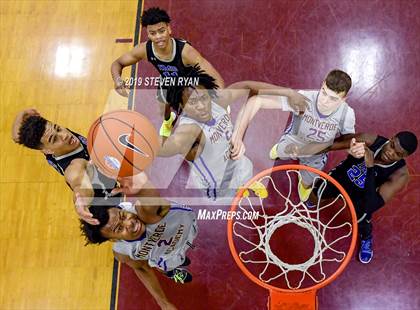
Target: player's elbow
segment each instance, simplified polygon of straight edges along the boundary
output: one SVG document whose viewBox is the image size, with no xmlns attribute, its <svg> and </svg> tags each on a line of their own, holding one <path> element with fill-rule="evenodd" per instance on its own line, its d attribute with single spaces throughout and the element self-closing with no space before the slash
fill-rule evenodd
<svg viewBox="0 0 420 310">
<path fill-rule="evenodd" d="M 113 63 L 112 61 L 111 68 L 111 72 L 117 71 L 117 72 L 123 68 L 122 62 L 121 64 L 119 57 L 118 59 L 116 59 Z"/>
</svg>

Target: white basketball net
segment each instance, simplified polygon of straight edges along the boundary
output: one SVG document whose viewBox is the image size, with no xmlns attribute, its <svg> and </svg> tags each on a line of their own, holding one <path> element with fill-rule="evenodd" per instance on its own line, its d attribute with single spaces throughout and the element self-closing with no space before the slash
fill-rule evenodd
<svg viewBox="0 0 420 310">
<path fill-rule="evenodd" d="M 337 216 L 346 209 L 347 205 L 346 201 L 341 193 L 330 203 L 326 205 L 320 206 L 320 198 L 316 206 L 309 208 L 303 202 L 299 202 L 297 205 L 293 204 L 290 198 L 292 191 L 292 184 L 291 173 L 296 173 L 300 175 L 300 171 L 294 170 L 288 170 L 286 173 L 289 180 L 289 187 L 287 195 L 283 195 L 278 189 L 273 179 L 269 176 L 265 176 L 258 181 L 263 182 L 267 180 L 272 184 L 273 188 L 285 201 L 284 206 L 280 206 L 281 210 L 276 214 L 271 216 L 266 214 L 264 207 L 264 199 L 259 198 L 260 204 L 257 209 L 253 206 L 249 197 L 243 197 L 239 202 L 238 209 L 244 212 L 248 211 L 242 205 L 244 198 L 248 203 L 247 208 L 251 208 L 251 211 L 259 211 L 259 218 L 254 220 L 248 221 L 249 225 L 236 221 L 233 225 L 233 234 L 251 246 L 251 249 L 239 252 L 239 256 L 243 263 L 265 264 L 264 268 L 259 274 L 259 279 L 267 284 L 283 276 L 289 289 L 299 289 L 306 276 L 310 277 L 315 283 L 322 282 L 326 277 L 323 267 L 323 262 L 333 261 L 339 263 L 346 257 L 346 252 L 339 250 L 333 247 L 341 240 L 352 236 L 352 226 L 351 222 L 345 222 L 337 226 L 333 226 L 332 223 Z M 311 257 L 305 262 L 298 264 L 288 264 L 277 257 L 272 251 L 270 247 L 270 240 L 274 232 L 285 224 L 294 224 L 309 231 L 313 238 L 314 242 L 314 249 Z M 320 218 L 320 213 L 338 202 L 340 199 L 342 202 L 342 206 L 340 205 L 337 212 L 324 224 Z M 288 273 L 292 271 L 300 271 L 302 275 L 297 285 L 292 285 L 289 280 Z M 259 236 L 259 244 L 255 243 L 249 240 L 238 231 L 248 231 L 251 235 L 257 232 Z M 335 230 L 341 234 L 334 240 L 328 243 L 324 236 L 328 230 Z M 318 190 L 318 197 L 321 197 L 327 183 L 327 180 L 319 176 L 314 179 L 313 185 L 321 179 L 322 183 Z M 272 263 L 279 268 L 280 273 L 270 277 L 265 273 Z M 256 255 L 255 251 L 261 251 L 266 259 L 258 260 L 253 260 L 247 257 L 251 255 Z M 319 273 L 317 277 L 308 270 L 313 266 L 319 267 Z M 264 223 L 258 226 L 255 222 L 259 220 Z M 328 250 L 328 257 L 325 255 Z"/>
</svg>

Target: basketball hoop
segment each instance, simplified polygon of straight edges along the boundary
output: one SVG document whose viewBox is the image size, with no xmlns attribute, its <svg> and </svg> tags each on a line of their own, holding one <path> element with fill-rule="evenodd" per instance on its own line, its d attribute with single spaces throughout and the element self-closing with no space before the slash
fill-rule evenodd
<svg viewBox="0 0 420 310">
<path fill-rule="evenodd" d="M 351 259 L 357 239 L 357 217 L 351 199 L 340 184 L 330 176 L 323 172 L 313 168 L 301 165 L 281 165 L 263 171 L 251 179 L 237 194 L 233 201 L 231 208 L 232 213 L 258 212 L 257 216 L 251 219 L 242 220 L 237 217 L 228 220 L 228 238 L 230 250 L 238 267 L 253 282 L 270 291 L 268 309 L 317 309 L 316 291 L 335 280 L 344 270 Z M 298 199 L 296 183 L 304 170 L 317 174 L 312 185 L 313 197 L 310 205 Z M 255 195 L 243 195 L 245 190 L 256 182 L 264 183 L 269 194 L 267 198 L 262 198 Z M 334 197 L 323 195 L 326 186 L 335 186 L 337 195 Z M 293 229 L 299 232 L 292 233 Z"/>
</svg>

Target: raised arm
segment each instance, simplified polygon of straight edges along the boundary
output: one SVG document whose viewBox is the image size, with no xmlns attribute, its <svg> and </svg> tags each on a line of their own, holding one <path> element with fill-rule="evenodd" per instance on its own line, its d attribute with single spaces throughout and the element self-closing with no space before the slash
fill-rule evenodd
<svg viewBox="0 0 420 310">
<path fill-rule="evenodd" d="M 307 107 L 307 98 L 296 91 L 292 89 L 263 82 L 251 81 L 239 81 L 241 82 L 236 82 L 228 86 L 226 94 L 223 99 L 231 102 L 226 102 L 226 104 L 229 104 L 245 94 L 249 97 L 257 95 L 263 95 L 279 97 L 280 96 L 287 98 L 287 103 L 294 111 L 299 112 L 304 112 Z"/>
<path fill-rule="evenodd" d="M 162 146 L 158 152 L 158 156 L 163 157 L 170 157 L 178 154 L 186 156 L 191 150 L 201 135 L 201 128 L 194 124 L 186 124 L 184 125 L 178 126 L 173 134 L 167 138 L 161 137 L 161 144 Z"/>
<path fill-rule="evenodd" d="M 123 255 L 114 251 L 114 255 L 117 260 L 130 266 L 134 271 L 136 275 L 156 301 L 161 309 L 170 310 L 176 310 L 175 306 L 169 302 L 152 268 L 148 265 L 147 261 L 137 260 L 132 260 L 129 256 Z"/>
<path fill-rule="evenodd" d="M 114 82 L 114 86 L 116 90 L 119 94 L 125 96 L 129 96 L 126 90 L 126 86 L 124 82 L 121 77 L 122 71 L 124 67 L 132 65 L 147 57 L 146 48 L 146 42 L 141 43 L 130 51 L 124 54 L 114 61 L 111 66 L 111 74 Z"/>
<path fill-rule="evenodd" d="M 88 208 L 92 200 L 94 195 L 94 191 L 91 182 L 88 171 L 90 165 L 87 160 L 83 159 L 74 159 L 69 166 L 65 169 L 64 176 L 66 181 L 73 191 L 73 199 L 75 206 L 76 211 L 80 217 L 80 218 L 89 223 L 95 225 L 99 224 L 98 220 L 92 218 L 92 214 L 90 213 Z"/>
<path fill-rule="evenodd" d="M 210 62 L 205 59 L 195 48 L 188 44 L 185 44 L 184 48 L 182 52 L 182 58 L 184 65 L 189 66 L 193 66 L 199 64 L 200 68 L 208 74 L 216 79 L 216 83 L 220 88 L 224 88 L 224 81 L 223 79 L 216 69 L 212 66 Z"/>
<path fill-rule="evenodd" d="M 365 152 L 364 151 L 365 146 L 369 147 L 373 144 L 377 137 L 377 135 L 366 133 L 358 133 L 356 134 L 346 134 L 339 137 L 334 140 L 333 144 L 319 152 L 321 153 L 330 151 L 343 150 L 348 149 L 350 155 L 356 158 L 360 158 L 364 156 Z"/>
<path fill-rule="evenodd" d="M 273 96 L 269 95 L 259 95 L 257 96 L 252 96 L 241 108 L 238 115 L 235 125 L 234 131 L 232 136 L 231 145 L 232 143 L 231 158 L 234 159 L 239 159 L 242 154 L 244 153 L 245 149 L 243 145 L 243 138 L 247 128 L 256 114 L 260 109 L 273 109 L 278 111 L 282 111 L 287 113 L 292 110 L 288 106 L 286 97 Z"/>
</svg>

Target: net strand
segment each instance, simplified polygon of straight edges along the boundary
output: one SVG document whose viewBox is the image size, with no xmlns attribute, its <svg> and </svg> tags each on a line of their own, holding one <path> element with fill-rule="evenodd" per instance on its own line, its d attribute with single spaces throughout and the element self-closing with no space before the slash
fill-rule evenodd
<svg viewBox="0 0 420 310">
<path fill-rule="evenodd" d="M 251 247 L 250 249 L 239 252 L 239 256 L 242 261 L 247 264 L 265 264 L 264 268 L 259 274 L 259 279 L 267 283 L 271 282 L 283 276 L 289 289 L 299 289 L 307 276 L 314 282 L 317 283 L 324 281 L 326 277 L 323 266 L 324 262 L 342 262 L 346 256 L 346 252 L 340 250 L 334 247 L 340 241 L 352 235 L 352 225 L 350 221 L 339 225 L 333 225 L 334 220 L 346 209 L 347 205 L 346 201 L 340 193 L 336 198 L 329 203 L 321 206 L 322 195 L 326 187 L 327 180 L 318 176 L 313 180 L 312 187 L 312 191 L 317 183 L 322 182 L 318 189 L 318 200 L 315 208 L 308 208 L 304 203 L 300 201 L 295 205 L 292 201 L 292 174 L 300 175 L 300 171 L 294 170 L 287 170 L 286 174 L 289 181 L 289 185 L 286 196 L 279 190 L 271 176 L 265 176 L 260 179 L 259 182 L 271 185 L 275 192 L 285 200 L 284 206 L 276 205 L 281 209 L 274 215 L 269 215 L 265 209 L 264 204 L 264 199 L 259 197 L 261 209 L 256 210 L 251 201 L 250 197 L 241 197 L 238 208 L 243 211 L 248 211 L 250 207 L 252 211 L 259 211 L 259 215 L 256 219 L 251 219 L 249 225 L 239 222 L 233 223 L 233 234 Z M 297 264 L 289 264 L 283 261 L 274 254 L 270 247 L 270 240 L 275 231 L 286 224 L 294 224 L 308 231 L 313 238 L 314 243 L 314 247 L 312 255 L 307 261 Z M 335 214 L 324 224 L 320 217 L 321 212 L 327 210 L 341 200 L 343 204 Z M 349 230 L 332 241 L 328 242 L 325 237 L 328 230 Z M 300 271 L 302 274 L 296 285 L 291 284 L 288 274 L 293 271 Z M 280 271 L 277 275 L 270 277 L 266 275 L 268 268 L 272 265 L 278 267 Z M 246 257 L 259 252 L 263 252 L 265 259 L 260 260 L 253 260 Z M 248 231 L 247 236 L 259 236 L 259 242 L 254 242 L 248 239 L 240 233 L 241 230 Z M 313 266 L 318 266 L 319 270 L 318 278 L 308 270 Z M 336 256 L 331 258 L 326 256 L 326 251 Z M 248 209 L 243 205 L 243 201 L 247 203 Z"/>
</svg>

